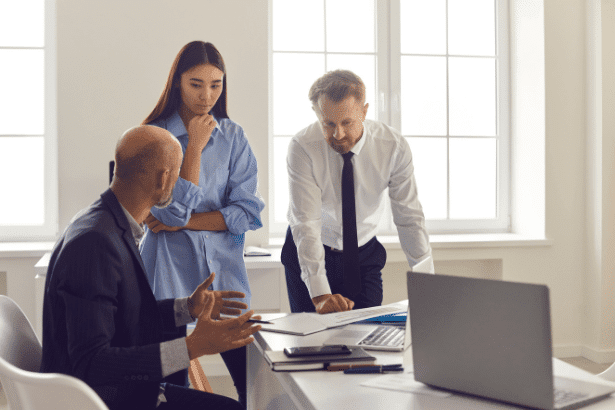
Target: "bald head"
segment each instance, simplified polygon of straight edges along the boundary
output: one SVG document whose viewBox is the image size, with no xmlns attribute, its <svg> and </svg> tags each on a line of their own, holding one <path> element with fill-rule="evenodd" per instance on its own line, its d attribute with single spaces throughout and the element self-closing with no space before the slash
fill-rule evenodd
<svg viewBox="0 0 615 410">
<path fill-rule="evenodd" d="M 127 130 L 121 137 L 116 146 L 115 158 L 116 166 L 115 173 L 111 188 L 125 208 L 148 209 L 155 205 L 168 204 L 172 198 L 172 190 L 178 177 L 182 159 L 182 151 L 181 146 L 175 137 L 165 129 L 149 125 L 142 125 Z"/>
<path fill-rule="evenodd" d="M 177 160 L 181 161 L 181 147 L 178 141 L 165 129 L 149 125 L 142 125 L 130 129 L 125 132 L 117 143 L 115 155 L 116 167 L 115 176 L 127 183 L 146 178 L 150 175 L 155 174 L 167 168 L 173 168 Z"/>
</svg>

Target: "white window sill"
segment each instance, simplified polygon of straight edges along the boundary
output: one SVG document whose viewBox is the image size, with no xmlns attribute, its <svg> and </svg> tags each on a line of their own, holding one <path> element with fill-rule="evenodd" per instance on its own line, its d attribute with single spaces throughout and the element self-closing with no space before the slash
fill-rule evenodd
<svg viewBox="0 0 615 410">
<path fill-rule="evenodd" d="M 38 257 L 42 257 L 45 253 L 50 252 L 55 244 L 55 242 L 0 242 L 0 259 L 5 258 L 17 258 Z"/>
<path fill-rule="evenodd" d="M 488 248 L 523 247 L 536 247 L 549 246 L 553 243 L 549 239 L 510 233 L 485 233 L 483 234 L 450 234 L 446 235 L 442 234 L 434 235 L 430 235 L 430 243 L 433 249 Z M 397 236 L 379 236 L 378 239 L 387 249 L 402 249 Z"/>
<path fill-rule="evenodd" d="M 543 247 L 552 245 L 552 240 L 542 237 L 533 237 L 525 235 L 510 233 L 486 233 L 484 234 L 468 234 L 430 235 L 430 242 L 433 249 L 464 249 L 487 248 L 526 247 Z M 402 249 L 397 236 L 392 235 L 390 236 L 378 236 L 378 240 L 383 244 L 386 249 Z M 281 247 L 284 242 L 284 238 L 270 238 L 269 247 L 274 248 Z"/>
<path fill-rule="evenodd" d="M 430 242 L 433 249 L 467 249 L 490 248 L 525 247 L 543 247 L 552 245 L 552 240 L 542 237 L 533 237 L 511 233 L 490 233 L 486 234 L 466 234 L 430 235 Z M 52 250 L 55 242 L 0 242 L 0 258 L 41 257 L 46 253 Z M 383 244 L 385 248 L 390 250 L 401 249 L 398 237 L 393 235 L 389 236 L 378 236 L 379 241 Z M 281 248 L 284 242 L 284 238 L 280 237 L 271 238 L 267 247 L 272 248 Z"/>
</svg>

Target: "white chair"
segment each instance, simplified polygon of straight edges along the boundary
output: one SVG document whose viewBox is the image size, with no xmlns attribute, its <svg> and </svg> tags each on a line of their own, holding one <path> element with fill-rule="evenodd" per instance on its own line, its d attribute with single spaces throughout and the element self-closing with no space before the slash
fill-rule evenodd
<svg viewBox="0 0 615 410">
<path fill-rule="evenodd" d="M 0 295 L 0 379 L 11 410 L 27 410 L 44 409 L 48 410 L 65 409 L 106 410 L 108 408 L 96 393 L 84 382 L 76 378 L 62 374 L 38 373 L 41 364 L 42 352 L 41 345 L 29 321 L 16 303 L 7 296 Z"/>
<path fill-rule="evenodd" d="M 606 380 L 610 381 L 615 382 L 615 363 L 614 363 L 604 371 L 598 374 L 598 376 Z"/>
</svg>

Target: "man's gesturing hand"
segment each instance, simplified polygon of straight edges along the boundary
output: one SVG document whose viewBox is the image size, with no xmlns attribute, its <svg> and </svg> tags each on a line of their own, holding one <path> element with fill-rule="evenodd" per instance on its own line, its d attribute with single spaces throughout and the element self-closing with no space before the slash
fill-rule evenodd
<svg viewBox="0 0 615 410">
<path fill-rule="evenodd" d="M 322 314 L 352 310 L 354 306 L 354 302 L 340 294 L 325 294 L 312 298 L 313 303 L 315 307 L 317 313 Z"/>
<path fill-rule="evenodd" d="M 223 320 L 215 320 L 211 317 L 215 302 L 214 297 L 208 295 L 194 330 L 190 335 L 186 337 L 186 343 L 190 360 L 197 358 L 203 355 L 220 353 L 225 351 L 242 347 L 247 345 L 254 341 L 252 335 L 261 329 L 261 325 L 256 325 L 246 321 L 253 315 L 253 311 L 249 311 L 239 317 Z"/>
<path fill-rule="evenodd" d="M 247 309 L 248 305 L 242 302 L 229 300 L 231 298 L 245 298 L 245 293 L 237 291 L 213 291 L 208 289 L 215 277 L 215 273 L 213 271 L 206 280 L 200 284 L 188 299 L 188 306 L 190 314 L 193 318 L 199 317 L 203 309 L 208 298 L 213 298 L 214 304 L 211 313 L 211 319 L 219 319 L 221 313 L 227 315 L 239 315 L 242 309 Z"/>
</svg>

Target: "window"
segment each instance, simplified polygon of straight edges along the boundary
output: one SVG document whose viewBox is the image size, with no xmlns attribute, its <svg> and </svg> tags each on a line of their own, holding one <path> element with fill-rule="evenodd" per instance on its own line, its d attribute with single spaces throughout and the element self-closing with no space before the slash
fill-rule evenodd
<svg viewBox="0 0 615 410">
<path fill-rule="evenodd" d="M 57 203 L 55 119 L 55 83 L 54 58 L 55 48 L 54 39 L 55 19 L 53 2 L 42 0 L 21 0 L 17 2 L 0 2 L 0 176 L 0 191 L 3 199 L 0 203 L 0 240 L 52 238 L 57 232 Z"/>
<path fill-rule="evenodd" d="M 384 122 L 399 130 L 408 140 L 412 150 L 419 193 L 430 233 L 463 232 L 506 232 L 509 228 L 509 142 L 507 4 L 506 0 L 332 0 L 306 1 L 273 0 L 272 9 L 273 159 L 273 169 L 270 228 L 272 237 L 284 234 L 288 204 L 286 157 L 288 143 L 295 133 L 316 120 L 307 97 L 309 86 L 324 72 L 338 68 L 347 68 L 358 74 L 367 86 L 368 117 Z M 381 234 L 396 234 L 390 215 L 381 222 Z"/>
</svg>

